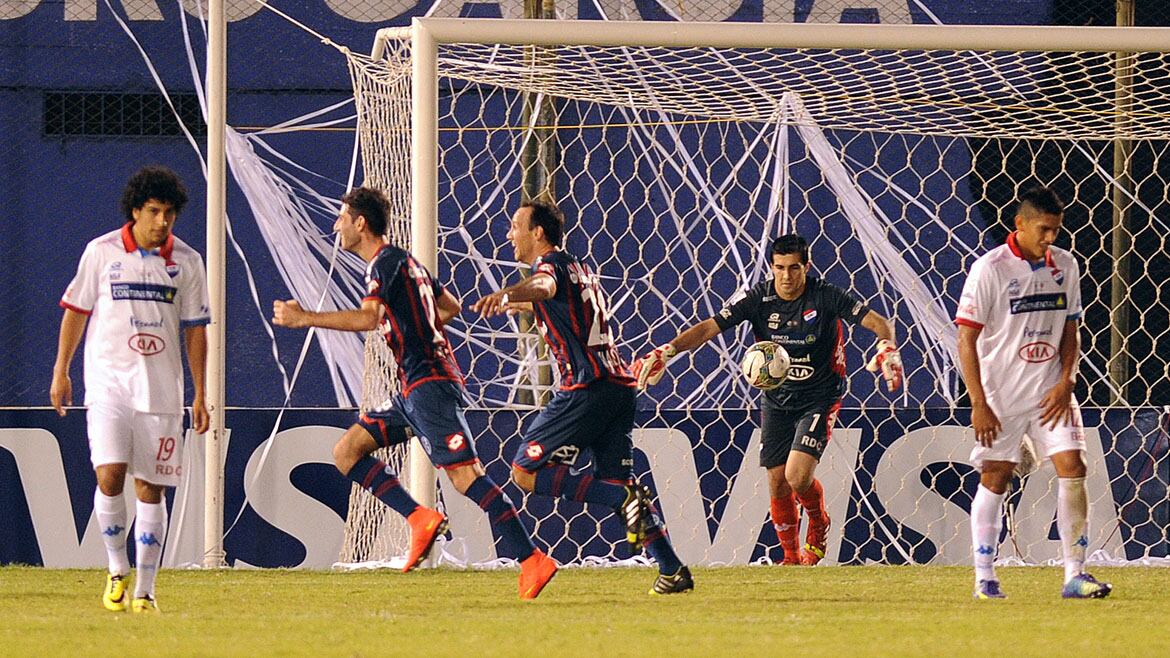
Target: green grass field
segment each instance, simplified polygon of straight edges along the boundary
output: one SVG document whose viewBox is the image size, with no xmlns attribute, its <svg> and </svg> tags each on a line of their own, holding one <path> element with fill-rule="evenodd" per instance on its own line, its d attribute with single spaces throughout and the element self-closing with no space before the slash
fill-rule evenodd
<svg viewBox="0 0 1170 658">
<path fill-rule="evenodd" d="M 695 569 L 696 592 L 672 597 L 650 597 L 646 593 L 655 573 L 650 569 L 563 569 L 537 601 L 518 601 L 515 571 L 424 570 L 407 575 L 392 572 L 336 573 L 293 571 L 163 571 L 158 588 L 161 617 L 109 613 L 101 607 L 102 572 L 0 567 L 0 655 L 91 655 L 400 655 L 525 656 L 598 655 L 947 656 L 1170 656 L 1170 569 L 1144 568 L 1094 569 L 1094 574 L 1115 584 L 1114 596 L 1103 601 L 1063 601 L 1059 596 L 1061 572 L 1054 568 L 1001 568 L 1007 601 L 972 601 L 970 569 L 938 567 L 755 567 Z"/>
</svg>

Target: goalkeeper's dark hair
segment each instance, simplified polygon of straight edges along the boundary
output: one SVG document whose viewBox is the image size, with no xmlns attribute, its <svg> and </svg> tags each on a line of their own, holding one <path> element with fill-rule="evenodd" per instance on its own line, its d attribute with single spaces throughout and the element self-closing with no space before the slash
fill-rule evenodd
<svg viewBox="0 0 1170 658">
<path fill-rule="evenodd" d="M 561 246 L 564 230 L 564 216 L 561 210 L 552 202 L 528 201 L 521 204 L 521 208 L 531 208 L 530 222 L 533 229 L 539 227 L 543 229 L 546 241 L 553 246 Z"/>
<path fill-rule="evenodd" d="M 1025 214 L 1029 210 L 1051 215 L 1063 215 L 1065 208 L 1064 204 L 1056 193 L 1046 186 L 1036 186 L 1028 189 L 1020 195 L 1017 214 Z"/>
<path fill-rule="evenodd" d="M 807 241 L 801 236 L 797 234 L 787 234 L 778 237 L 772 242 L 770 254 L 774 255 L 799 254 L 801 263 L 806 265 L 809 261 L 809 253 Z"/>
<path fill-rule="evenodd" d="M 355 220 L 358 215 L 364 217 L 371 232 L 378 236 L 384 236 L 386 232 L 390 213 L 390 205 L 384 194 L 377 189 L 366 187 L 358 187 L 345 194 L 341 199 L 349 208 Z"/>
<path fill-rule="evenodd" d="M 151 199 L 172 205 L 178 215 L 188 201 L 188 193 L 183 183 L 175 172 L 164 166 L 153 165 L 141 168 L 127 181 L 120 204 L 126 221 L 133 221 L 133 211 L 141 208 Z"/>
</svg>

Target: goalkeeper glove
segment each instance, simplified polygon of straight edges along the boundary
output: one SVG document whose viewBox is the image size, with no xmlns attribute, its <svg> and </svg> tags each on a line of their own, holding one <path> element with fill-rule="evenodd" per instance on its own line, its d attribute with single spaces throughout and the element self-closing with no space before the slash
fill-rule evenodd
<svg viewBox="0 0 1170 658">
<path fill-rule="evenodd" d="M 903 375 L 903 368 L 900 354 L 895 344 L 890 340 L 880 340 L 876 346 L 876 352 L 866 365 L 866 369 L 872 372 L 880 372 L 886 381 L 890 392 L 895 391 L 901 386 Z"/>
<path fill-rule="evenodd" d="M 672 344 L 668 343 L 654 349 L 645 356 L 634 363 L 632 370 L 633 375 L 637 380 L 637 390 L 643 390 L 649 385 L 657 384 L 664 377 L 667 362 L 679 352 Z"/>
</svg>

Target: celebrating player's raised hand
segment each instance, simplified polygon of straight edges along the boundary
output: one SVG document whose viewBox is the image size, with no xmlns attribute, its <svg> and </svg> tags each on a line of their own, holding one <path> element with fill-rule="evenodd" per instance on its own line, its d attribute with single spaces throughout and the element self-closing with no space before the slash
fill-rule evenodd
<svg viewBox="0 0 1170 658">
<path fill-rule="evenodd" d="M 278 300 L 274 300 L 273 305 L 273 313 L 272 322 L 277 325 L 286 327 L 295 328 L 306 326 L 304 322 L 304 311 L 297 300 L 290 300 L 284 301 Z"/>
<path fill-rule="evenodd" d="M 677 350 L 670 342 L 656 348 L 634 363 L 632 367 L 632 374 L 637 380 L 637 388 L 642 391 L 649 385 L 655 385 L 664 377 L 667 362 L 677 354 Z"/>
<path fill-rule="evenodd" d="M 896 345 L 890 340 L 880 340 L 876 346 L 876 352 L 866 365 L 866 369 L 871 372 L 880 372 L 887 383 L 888 390 L 892 392 L 897 390 L 901 386 L 903 377 L 903 367 L 900 355 Z"/>
</svg>

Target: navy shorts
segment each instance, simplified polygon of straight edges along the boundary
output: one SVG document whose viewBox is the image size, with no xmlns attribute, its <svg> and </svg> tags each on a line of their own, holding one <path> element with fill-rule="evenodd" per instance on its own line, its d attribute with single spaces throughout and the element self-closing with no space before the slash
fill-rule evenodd
<svg viewBox="0 0 1170 658">
<path fill-rule="evenodd" d="M 761 405 L 761 445 L 760 464 L 765 468 L 771 468 L 785 464 L 791 451 L 799 451 L 813 456 L 819 461 L 827 447 L 840 405 L 840 399 L 823 400 L 810 403 L 798 408 L 780 408 L 764 396 Z"/>
<path fill-rule="evenodd" d="M 572 466 L 583 462 L 581 453 L 586 450 L 592 453 L 595 478 L 628 481 L 633 464 L 632 437 L 636 406 L 636 394 L 633 388 L 601 380 L 581 389 L 559 391 L 522 434 L 522 442 L 513 460 L 514 465 L 527 472 L 535 472 L 549 463 L 560 463 Z"/>
<path fill-rule="evenodd" d="M 408 396 L 395 395 L 388 410 L 367 412 L 359 415 L 357 423 L 369 432 L 379 446 L 386 447 L 405 442 L 409 437 L 405 430 L 409 426 L 437 468 L 448 468 L 472 463 L 477 460 L 463 412 L 465 401 L 461 384 L 446 380 L 423 382 L 411 390 Z"/>
</svg>

